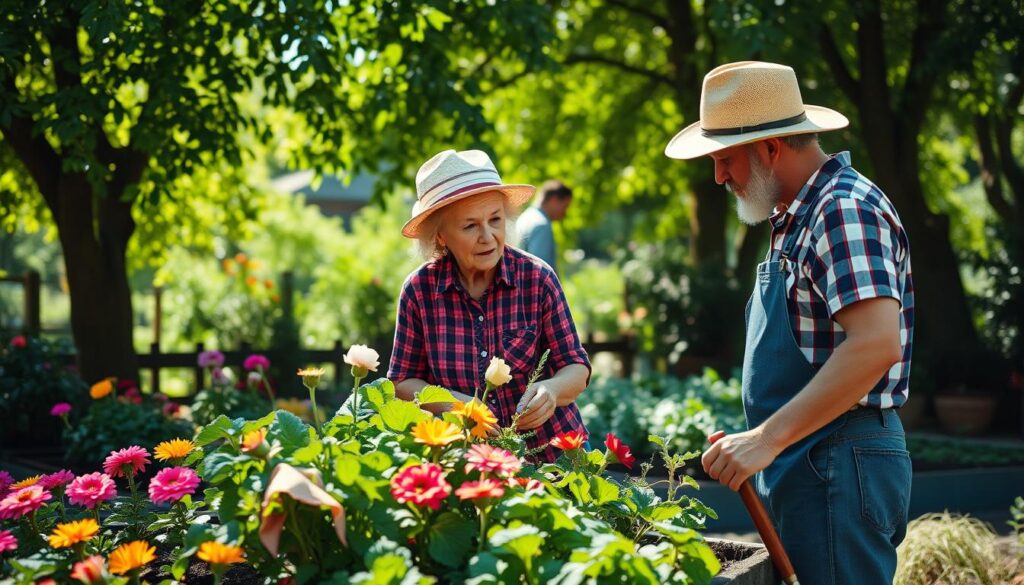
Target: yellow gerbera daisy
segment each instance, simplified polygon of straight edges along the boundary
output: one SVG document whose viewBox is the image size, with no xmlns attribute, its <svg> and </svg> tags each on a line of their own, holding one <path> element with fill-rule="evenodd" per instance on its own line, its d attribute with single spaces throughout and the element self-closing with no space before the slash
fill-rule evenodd
<svg viewBox="0 0 1024 585">
<path fill-rule="evenodd" d="M 432 417 L 419 422 L 413 427 L 412 432 L 416 442 L 424 444 L 433 447 L 445 446 L 453 442 L 460 440 L 464 438 L 462 431 L 455 425 L 443 420 Z"/>
<path fill-rule="evenodd" d="M 159 443 L 154 449 L 154 455 L 157 460 L 164 461 L 184 458 L 196 448 L 195 444 L 190 440 L 177 438 Z"/>
<path fill-rule="evenodd" d="M 155 548 L 147 542 L 143 540 L 137 540 L 121 545 L 110 554 L 109 561 L 109 569 L 112 574 L 124 574 L 142 567 L 148 563 L 155 559 Z"/>
<path fill-rule="evenodd" d="M 36 475 L 34 476 L 28 477 L 10 485 L 10 491 L 12 491 L 26 487 L 34 485 L 42 478 L 42 475 Z"/>
<path fill-rule="evenodd" d="M 218 542 L 210 541 L 203 543 L 200 547 L 197 556 L 200 559 L 214 565 L 223 565 L 244 562 L 245 560 L 242 548 L 237 546 L 226 545 Z"/>
<path fill-rule="evenodd" d="M 90 396 L 94 399 L 101 399 L 112 393 L 114 389 L 114 383 L 116 379 L 112 377 L 110 377 L 93 384 L 90 390 Z"/>
<path fill-rule="evenodd" d="M 304 386 L 310 389 L 314 389 L 319 385 L 320 379 L 325 372 L 325 368 L 307 368 L 298 370 L 297 375 L 302 377 Z"/>
<path fill-rule="evenodd" d="M 451 412 L 463 418 L 472 436 L 479 438 L 486 438 L 491 430 L 497 429 L 497 420 L 495 416 L 488 407 L 474 397 L 469 403 L 456 402 Z"/>
<path fill-rule="evenodd" d="M 81 520 L 58 524 L 48 539 L 50 544 L 54 548 L 63 548 L 70 547 L 81 542 L 85 542 L 97 534 L 99 530 L 99 526 L 95 520 L 91 518 Z"/>
</svg>

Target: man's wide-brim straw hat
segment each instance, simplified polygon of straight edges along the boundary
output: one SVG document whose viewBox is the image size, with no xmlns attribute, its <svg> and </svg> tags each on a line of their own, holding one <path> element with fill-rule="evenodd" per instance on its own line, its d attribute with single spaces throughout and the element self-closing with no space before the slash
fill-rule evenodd
<svg viewBox="0 0 1024 585">
<path fill-rule="evenodd" d="M 447 150 L 436 155 L 422 165 L 416 175 L 417 200 L 412 209 L 412 216 L 402 229 L 403 237 L 418 238 L 423 221 L 439 210 L 458 201 L 487 192 L 499 192 L 506 196 L 513 207 L 518 207 L 530 200 L 535 192 L 535 187 L 523 184 L 504 184 L 488 155 L 480 150 L 461 151 Z"/>
<path fill-rule="evenodd" d="M 758 141 L 766 138 L 829 131 L 846 127 L 849 122 L 845 116 L 828 108 L 804 104 L 794 70 L 788 66 L 771 63 L 747 61 L 723 65 L 712 70 L 704 77 L 700 106 L 700 120 L 684 128 L 670 141 L 665 150 L 667 156 L 678 159 L 693 159 L 733 146 Z"/>
</svg>

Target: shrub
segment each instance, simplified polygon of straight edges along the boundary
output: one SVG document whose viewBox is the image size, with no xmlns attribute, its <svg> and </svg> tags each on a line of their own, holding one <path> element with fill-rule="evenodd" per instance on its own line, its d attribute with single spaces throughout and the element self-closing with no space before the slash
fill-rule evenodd
<svg viewBox="0 0 1024 585">
<path fill-rule="evenodd" d="M 898 562 L 894 585 L 918 585 L 924 583 L 943 583 L 949 585 L 994 585 L 1002 582 L 996 544 L 996 535 L 988 525 L 974 518 L 945 513 L 929 514 L 909 522 L 907 536 L 898 549 Z"/>
</svg>

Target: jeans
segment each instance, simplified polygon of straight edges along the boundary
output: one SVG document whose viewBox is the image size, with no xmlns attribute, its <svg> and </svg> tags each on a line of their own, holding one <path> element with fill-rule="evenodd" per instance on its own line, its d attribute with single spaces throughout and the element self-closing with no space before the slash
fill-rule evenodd
<svg viewBox="0 0 1024 585">
<path fill-rule="evenodd" d="M 755 485 L 774 522 L 802 585 L 891 585 L 896 567 L 896 548 L 905 537 L 909 510 L 911 482 L 911 462 L 902 425 L 895 410 L 862 408 L 844 414 L 837 421 L 837 428 L 806 452 L 805 461 L 793 465 L 770 490 L 759 473 Z"/>
</svg>

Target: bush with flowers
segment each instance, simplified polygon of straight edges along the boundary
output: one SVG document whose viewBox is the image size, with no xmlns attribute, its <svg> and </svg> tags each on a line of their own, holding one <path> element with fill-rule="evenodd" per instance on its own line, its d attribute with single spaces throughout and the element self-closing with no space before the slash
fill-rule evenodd
<svg viewBox="0 0 1024 585">
<path fill-rule="evenodd" d="M 213 350 L 201 352 L 198 356 L 198 366 L 204 369 L 210 382 L 209 386 L 199 390 L 194 398 L 191 409 L 191 419 L 198 425 L 206 425 L 222 414 L 232 418 L 257 418 L 269 410 L 274 396 L 274 391 L 268 378 L 270 363 L 265 356 L 257 354 L 249 355 L 242 364 L 243 378 L 225 365 L 224 355 L 218 351 Z"/>
<path fill-rule="evenodd" d="M 18 335 L 3 340 L 0 349 L 0 418 L 4 423 L 0 428 L 0 444 L 8 447 L 45 445 L 49 441 L 53 442 L 60 437 L 61 421 L 50 416 L 49 411 L 53 404 L 64 403 L 77 408 L 87 403 L 83 400 L 85 385 L 74 371 L 64 366 L 57 356 L 62 352 L 69 352 L 71 348 L 38 337 Z M 70 411 L 69 416 L 75 417 L 75 413 Z"/>
<path fill-rule="evenodd" d="M 713 512 L 679 491 L 680 481 L 671 478 L 668 499 L 660 499 L 642 476 L 619 482 L 606 472 L 610 466 L 635 464 L 630 448 L 612 434 L 606 435 L 603 449 L 584 451 L 585 435 L 561 434 L 551 443 L 563 453 L 555 463 L 538 464 L 525 457 L 525 443 L 508 429 L 497 429 L 496 419 L 480 398 L 462 404 L 446 389 L 428 385 L 411 402 L 396 398 L 393 384 L 386 379 L 360 384 L 376 367 L 376 351 L 356 346 L 346 357 L 356 381 L 353 397 L 334 414 L 323 418 L 315 403 L 321 372 L 311 368 L 300 373 L 312 400 L 312 425 L 281 409 L 254 420 L 221 416 L 200 430 L 194 439 L 163 443 L 150 452 L 136 445 L 110 453 L 101 472 L 80 476 L 51 489 L 41 481 L 11 489 L 0 500 L 0 556 L 17 583 L 49 577 L 91 583 L 143 578 L 181 580 L 190 566 L 205 562 L 218 582 L 230 565 L 243 560 L 268 581 L 291 580 L 297 583 L 562 583 L 607 582 L 708 584 L 719 564 L 697 531 Z M 136 476 L 152 463 L 151 455 L 162 465 L 144 490 Z M 504 382 L 501 367 L 489 368 L 485 393 Z M 420 407 L 447 403 L 451 408 L 438 418 Z M 663 456 L 677 463 L 695 455 L 672 456 L 662 447 Z M 128 488 L 130 496 L 114 498 L 113 486 Z"/>
</svg>

